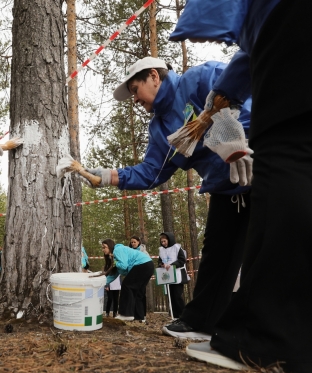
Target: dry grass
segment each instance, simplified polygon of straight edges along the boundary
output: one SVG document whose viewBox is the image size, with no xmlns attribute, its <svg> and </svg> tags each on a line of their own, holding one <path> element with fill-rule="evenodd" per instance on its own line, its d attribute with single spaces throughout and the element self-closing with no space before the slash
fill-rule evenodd
<svg viewBox="0 0 312 373">
<path fill-rule="evenodd" d="M 0 321 L 0 336 L 1 340 L 0 359 L 0 372 L 24 373 L 35 372 L 33 373 L 53 372 L 57 373 L 78 371 L 94 373 L 101 372 L 122 372 L 151 373 L 163 371 L 167 372 L 188 373 L 204 372 L 217 373 L 234 373 L 235 371 L 217 367 L 191 359 L 184 352 L 187 341 L 162 335 L 161 330 L 162 326 L 170 320 L 166 314 L 148 314 L 147 319 L 147 324 L 136 322 L 124 322 L 110 318 L 104 318 L 102 329 L 89 332 L 67 331 L 54 328 L 52 320 L 41 324 L 36 321 L 26 320 Z M 269 370 L 253 369 L 249 373 L 284 373 L 277 366 Z M 9 323 L 14 326 L 12 333 L 6 333 L 5 326 Z"/>
</svg>

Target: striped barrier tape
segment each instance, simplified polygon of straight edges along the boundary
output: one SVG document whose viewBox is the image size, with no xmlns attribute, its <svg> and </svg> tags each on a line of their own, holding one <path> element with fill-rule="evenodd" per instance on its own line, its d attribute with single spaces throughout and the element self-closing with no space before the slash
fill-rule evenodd
<svg viewBox="0 0 312 373">
<path fill-rule="evenodd" d="M 0 138 L 0 140 L 4 138 L 8 133 L 9 135 L 9 131 L 5 132 Z"/>
<path fill-rule="evenodd" d="M 74 206 L 90 205 L 93 204 L 104 203 L 112 201 L 123 200 L 128 199 L 132 199 L 140 197 L 148 197 L 163 194 L 174 193 L 187 191 L 196 189 L 200 189 L 200 185 L 197 186 L 180 188 L 171 189 L 171 190 L 157 191 L 127 196 L 109 198 L 101 200 L 97 200 L 84 202 L 79 202 L 74 204 Z M 6 214 L 4 213 L 0 213 L 0 217 L 6 216 Z"/>
<path fill-rule="evenodd" d="M 112 41 L 126 28 L 147 8 L 150 4 L 154 2 L 154 0 L 148 0 L 144 5 L 127 20 L 124 24 L 105 41 L 103 45 L 102 45 L 85 61 L 84 61 L 82 65 L 69 76 L 66 80 L 66 84 L 71 80 L 76 77 L 81 70 L 90 63 L 90 61 L 94 60 L 103 49 L 109 45 L 111 41 Z"/>
<path fill-rule="evenodd" d="M 104 259 L 104 257 L 102 256 L 89 256 L 88 259 Z M 200 257 L 192 257 L 187 259 L 186 260 L 186 261 L 190 261 L 198 259 L 200 259 Z M 159 256 L 150 256 L 150 258 L 154 259 L 158 259 Z"/>
<path fill-rule="evenodd" d="M 79 202 L 74 205 L 76 206 L 86 205 L 102 203 L 113 201 L 129 199 L 141 197 L 148 197 L 157 195 L 162 194 L 174 193 L 179 192 L 187 191 L 195 189 L 200 189 L 201 186 L 194 186 L 192 187 L 176 188 L 174 189 L 161 191 L 157 191 L 127 196 L 109 198 L 101 200 L 97 200 L 85 202 Z"/>
</svg>

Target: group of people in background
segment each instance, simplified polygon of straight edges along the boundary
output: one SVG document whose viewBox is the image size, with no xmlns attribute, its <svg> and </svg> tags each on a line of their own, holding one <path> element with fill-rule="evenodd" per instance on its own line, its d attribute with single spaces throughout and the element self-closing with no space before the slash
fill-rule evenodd
<svg viewBox="0 0 312 373">
<path fill-rule="evenodd" d="M 102 249 L 105 261 L 104 266 L 103 273 L 107 278 L 105 289 L 107 296 L 107 300 L 105 309 L 106 317 L 110 315 L 111 308 L 113 305 L 113 317 L 119 319 L 127 321 L 137 320 L 141 322 L 146 322 L 146 313 L 147 309 L 146 294 L 146 287 L 151 277 L 154 273 L 154 265 L 145 245 L 141 243 L 141 239 L 135 235 L 130 238 L 129 246 L 115 243 L 112 239 L 108 238 L 102 241 Z M 175 266 L 180 273 L 179 280 L 175 283 L 169 285 L 170 296 L 172 309 L 172 317 L 176 319 L 180 317 L 185 306 L 183 294 L 183 285 L 189 281 L 185 266 L 187 254 L 175 240 L 174 234 L 170 232 L 164 232 L 160 234 L 160 242 L 158 263 L 158 267 L 162 267 L 168 270 L 170 266 Z M 82 248 L 82 264 L 84 269 L 88 263 L 88 257 L 84 248 Z M 121 282 L 121 276 L 124 278 Z"/>
</svg>

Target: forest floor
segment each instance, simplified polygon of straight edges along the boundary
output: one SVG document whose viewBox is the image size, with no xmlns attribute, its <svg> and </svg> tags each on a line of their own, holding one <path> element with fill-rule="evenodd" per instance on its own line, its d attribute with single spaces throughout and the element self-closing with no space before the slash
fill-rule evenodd
<svg viewBox="0 0 312 373">
<path fill-rule="evenodd" d="M 185 347 L 190 341 L 163 335 L 161 329 L 170 319 L 166 313 L 148 313 L 146 324 L 135 321 L 131 322 L 125 322 L 109 317 L 103 317 L 103 328 L 93 331 L 68 331 L 55 328 L 52 320 L 41 323 L 36 320 L 27 320 L 23 319 L 0 321 L 0 372 L 28 373 L 51 372 L 56 373 L 81 371 L 94 373 L 107 372 L 152 373 L 156 372 L 185 373 L 207 372 L 212 373 L 233 373 L 237 371 L 221 368 L 202 362 L 197 361 L 187 356 L 185 352 Z M 259 372 L 270 373 L 279 373 L 283 370 L 250 369 L 249 373 Z M 10 332 L 9 323 L 14 329 Z"/>
</svg>

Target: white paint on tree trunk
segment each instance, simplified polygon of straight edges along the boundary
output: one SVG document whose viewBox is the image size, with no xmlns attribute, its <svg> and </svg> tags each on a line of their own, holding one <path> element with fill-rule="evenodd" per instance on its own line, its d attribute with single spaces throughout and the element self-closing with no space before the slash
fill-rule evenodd
<svg viewBox="0 0 312 373">
<path fill-rule="evenodd" d="M 62 132 L 58 142 L 60 156 L 64 156 L 66 154 L 70 153 L 69 144 L 69 136 L 68 127 L 67 129 L 66 127 L 62 129 Z"/>
<path fill-rule="evenodd" d="M 38 146 L 43 143 L 42 142 L 42 135 L 38 121 L 32 120 L 34 121 L 25 122 L 24 128 L 25 130 L 23 137 L 24 141 L 23 147 L 23 151 L 29 152 L 29 151 L 34 145 Z"/>
</svg>

